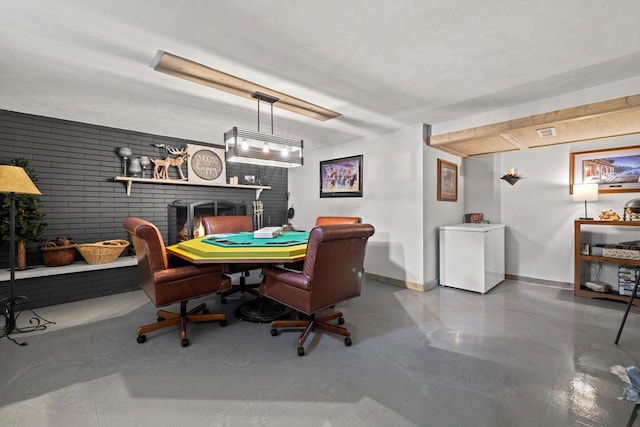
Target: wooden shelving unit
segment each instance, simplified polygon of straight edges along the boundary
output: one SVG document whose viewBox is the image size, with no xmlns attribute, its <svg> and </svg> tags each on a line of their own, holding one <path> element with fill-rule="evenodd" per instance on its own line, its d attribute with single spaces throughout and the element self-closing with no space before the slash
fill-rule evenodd
<svg viewBox="0 0 640 427">
<path fill-rule="evenodd" d="M 614 292 L 607 293 L 597 292 L 582 286 L 582 262 L 596 262 L 630 266 L 640 266 L 640 260 L 635 260 L 582 254 L 581 249 L 583 226 L 610 227 L 638 227 L 635 231 L 640 232 L 640 221 L 605 221 L 583 220 L 576 220 L 574 224 L 574 240 L 575 244 L 574 251 L 574 263 L 575 267 L 574 278 L 574 295 L 589 298 L 599 298 L 623 301 L 628 303 L 630 296 L 618 295 L 617 283 L 614 284 Z M 633 304 L 640 305 L 640 298 L 635 298 Z"/>
<path fill-rule="evenodd" d="M 271 189 L 271 186 L 244 185 L 240 184 L 207 184 L 195 183 L 182 180 L 170 179 L 140 178 L 116 176 L 113 181 L 122 182 L 126 183 L 126 192 L 127 196 L 130 196 L 132 182 L 152 184 L 165 184 L 184 185 L 218 187 L 236 188 L 245 189 L 255 189 L 256 193 L 256 200 L 258 200 L 262 191 Z"/>
</svg>

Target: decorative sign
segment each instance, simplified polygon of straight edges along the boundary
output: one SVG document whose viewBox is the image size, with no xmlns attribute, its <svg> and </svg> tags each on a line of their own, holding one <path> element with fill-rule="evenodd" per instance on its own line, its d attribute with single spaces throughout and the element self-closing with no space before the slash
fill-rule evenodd
<svg viewBox="0 0 640 427">
<path fill-rule="evenodd" d="M 224 148 L 217 148 L 210 146 L 203 146 L 191 144 L 187 144 L 188 150 L 188 182 L 208 184 L 222 184 L 226 183 L 226 171 L 224 157 Z"/>
</svg>

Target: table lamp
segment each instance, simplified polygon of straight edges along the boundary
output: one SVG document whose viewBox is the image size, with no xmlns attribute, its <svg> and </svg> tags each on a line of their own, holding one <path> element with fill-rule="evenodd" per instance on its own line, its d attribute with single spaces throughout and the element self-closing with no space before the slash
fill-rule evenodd
<svg viewBox="0 0 640 427">
<path fill-rule="evenodd" d="M 6 307 L 3 314 L 6 318 L 5 329 L 0 338 L 5 337 L 9 338 L 9 334 L 13 332 L 16 328 L 15 306 L 17 299 L 24 299 L 24 297 L 14 297 L 16 257 L 15 216 L 15 194 L 42 195 L 23 168 L 16 166 L 0 165 L 0 193 L 8 193 L 10 198 L 10 255 L 9 253 L 10 272 L 9 297 L 2 300 L 6 302 Z"/>
<path fill-rule="evenodd" d="M 593 218 L 588 217 L 587 212 L 587 201 L 598 201 L 598 183 L 587 183 L 585 184 L 577 184 L 573 185 L 573 201 L 584 201 L 585 207 L 585 216 L 580 218 L 582 220 L 592 220 Z"/>
</svg>

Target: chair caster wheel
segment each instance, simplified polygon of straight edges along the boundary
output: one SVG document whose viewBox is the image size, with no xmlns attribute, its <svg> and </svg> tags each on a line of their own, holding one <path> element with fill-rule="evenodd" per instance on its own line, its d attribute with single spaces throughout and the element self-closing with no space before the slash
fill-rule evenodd
<svg viewBox="0 0 640 427">
<path fill-rule="evenodd" d="M 278 335 L 278 330 L 275 328 L 273 328 L 270 330 L 271 336 L 275 336 L 274 337 Z"/>
<path fill-rule="evenodd" d="M 136 339 L 138 343 L 142 344 L 142 343 L 146 342 L 146 335 L 142 334 L 144 335 L 138 335 Z"/>
<path fill-rule="evenodd" d="M 220 303 L 222 304 L 226 304 L 228 302 L 226 298 L 225 299 L 224 297 L 220 299 Z"/>
<path fill-rule="evenodd" d="M 339 317 L 341 318 L 338 318 L 338 323 L 339 325 L 343 325 L 345 322 L 344 318 L 343 317 Z"/>
<path fill-rule="evenodd" d="M 304 356 L 305 352 L 304 347 L 298 347 L 297 350 L 298 356 Z"/>
<path fill-rule="evenodd" d="M 220 326 L 223 327 L 227 326 L 228 323 L 226 319 L 224 319 L 220 321 Z"/>
<path fill-rule="evenodd" d="M 158 316 L 157 318 L 157 322 L 161 322 L 167 319 L 163 318 L 165 317 Z"/>
<path fill-rule="evenodd" d="M 187 338 L 185 338 L 181 340 L 181 346 L 183 347 L 185 347 L 189 346 L 190 342 L 189 344 L 189 339 Z"/>
<path fill-rule="evenodd" d="M 346 346 L 350 346 L 352 345 L 352 341 L 350 337 L 346 337 L 344 340 Z"/>
</svg>

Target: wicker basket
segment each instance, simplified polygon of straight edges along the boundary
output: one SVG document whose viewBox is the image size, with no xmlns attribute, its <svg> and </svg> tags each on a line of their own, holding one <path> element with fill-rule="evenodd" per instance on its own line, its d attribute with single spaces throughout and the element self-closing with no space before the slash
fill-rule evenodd
<svg viewBox="0 0 640 427">
<path fill-rule="evenodd" d="M 77 248 L 88 264 L 98 264 L 109 263 L 115 261 L 129 244 L 129 242 L 125 240 L 109 240 L 105 241 L 93 243 L 79 244 L 78 243 Z"/>
<path fill-rule="evenodd" d="M 71 264 L 74 261 L 77 254 L 76 245 L 72 243 L 72 245 L 63 246 L 43 247 L 41 248 L 44 262 L 46 266 L 50 267 L 63 266 Z"/>
</svg>

